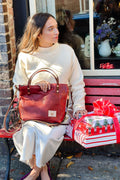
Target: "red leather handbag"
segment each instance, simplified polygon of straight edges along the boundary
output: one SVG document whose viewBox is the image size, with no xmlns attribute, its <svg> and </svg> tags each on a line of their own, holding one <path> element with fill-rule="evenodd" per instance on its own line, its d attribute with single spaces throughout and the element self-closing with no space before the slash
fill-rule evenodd
<svg viewBox="0 0 120 180">
<path fill-rule="evenodd" d="M 44 68 L 38 70 L 32 74 L 28 81 L 28 84 L 23 86 L 21 85 L 20 85 L 17 87 L 20 92 L 19 99 L 19 109 L 20 119 L 24 121 L 32 120 L 37 121 L 43 122 L 60 124 L 64 119 L 66 106 L 68 92 L 68 88 L 67 84 L 59 84 L 59 79 L 56 73 L 52 70 L 48 68 Z M 31 85 L 31 82 L 35 75 L 44 71 L 49 73 L 55 78 L 56 82 L 55 84 L 51 84 L 51 88 L 47 92 L 43 92 L 40 87 L 39 85 Z"/>
</svg>

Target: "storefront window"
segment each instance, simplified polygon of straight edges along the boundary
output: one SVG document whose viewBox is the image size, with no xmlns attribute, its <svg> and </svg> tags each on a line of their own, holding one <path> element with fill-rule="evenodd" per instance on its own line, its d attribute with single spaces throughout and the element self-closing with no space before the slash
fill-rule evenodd
<svg viewBox="0 0 120 180">
<path fill-rule="evenodd" d="M 94 11 L 98 14 L 99 18 L 99 20 L 96 27 L 95 28 L 95 68 L 98 69 L 120 69 L 120 1 L 116 0 L 95 0 L 94 2 L 95 6 L 94 7 Z"/>
</svg>

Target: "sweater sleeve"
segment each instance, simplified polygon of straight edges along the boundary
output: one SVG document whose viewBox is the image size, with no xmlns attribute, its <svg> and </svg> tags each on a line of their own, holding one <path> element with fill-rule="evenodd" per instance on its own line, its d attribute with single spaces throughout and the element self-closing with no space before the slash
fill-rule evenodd
<svg viewBox="0 0 120 180">
<path fill-rule="evenodd" d="M 25 69 L 25 58 L 23 53 L 20 53 L 18 56 L 18 57 L 15 68 L 15 72 L 13 78 L 13 82 L 14 84 L 13 89 L 15 93 L 15 85 L 26 85 L 28 81 L 28 80 Z"/>
<path fill-rule="evenodd" d="M 72 67 L 70 80 L 71 90 L 72 95 L 73 107 L 73 113 L 74 113 L 78 110 L 86 109 L 85 108 L 85 93 L 86 95 L 84 87 L 85 85 L 83 80 L 83 76 L 81 68 L 77 58 L 75 54 L 74 53 L 73 51 L 72 63 Z"/>
</svg>

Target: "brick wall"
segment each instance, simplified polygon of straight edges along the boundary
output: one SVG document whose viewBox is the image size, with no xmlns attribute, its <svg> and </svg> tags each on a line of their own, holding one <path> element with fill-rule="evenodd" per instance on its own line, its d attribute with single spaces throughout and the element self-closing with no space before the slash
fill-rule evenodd
<svg viewBox="0 0 120 180">
<path fill-rule="evenodd" d="M 13 5 L 12 0 L 0 0 L 0 128 L 1 128 L 5 114 L 9 104 L 10 104 L 12 95 L 12 83 L 13 71 L 15 62 L 16 52 L 15 38 L 13 14 Z"/>
</svg>

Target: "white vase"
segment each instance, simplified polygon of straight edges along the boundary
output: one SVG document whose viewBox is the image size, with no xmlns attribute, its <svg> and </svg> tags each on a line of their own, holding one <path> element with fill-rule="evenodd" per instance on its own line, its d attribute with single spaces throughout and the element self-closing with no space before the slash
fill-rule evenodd
<svg viewBox="0 0 120 180">
<path fill-rule="evenodd" d="M 118 45 L 113 49 L 113 53 L 117 54 L 116 55 L 116 56 L 120 56 L 120 43 L 118 43 Z"/>
<path fill-rule="evenodd" d="M 111 48 L 109 43 L 109 39 L 105 39 L 107 40 L 102 41 L 98 48 L 99 51 L 99 55 L 103 57 L 107 57 L 111 55 Z"/>
</svg>

